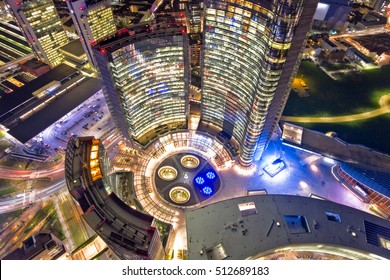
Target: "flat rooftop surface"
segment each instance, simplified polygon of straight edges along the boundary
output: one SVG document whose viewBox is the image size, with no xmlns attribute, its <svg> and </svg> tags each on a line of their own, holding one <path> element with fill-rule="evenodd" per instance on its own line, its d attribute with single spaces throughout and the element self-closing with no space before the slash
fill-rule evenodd
<svg viewBox="0 0 390 280">
<path fill-rule="evenodd" d="M 189 259 L 245 259 L 251 257 L 257 258 L 272 253 L 275 249 L 295 245 L 325 244 L 339 248 L 353 248 L 358 251 L 369 252 L 390 259 L 390 250 L 378 246 L 378 236 L 382 234 L 386 239 L 390 239 L 390 222 L 356 209 L 329 201 L 299 196 L 277 195 L 258 195 L 235 198 L 215 203 L 186 213 L 187 240 L 188 244 Z M 339 215 L 340 221 L 336 221 L 328 218 L 327 212 Z M 371 232 L 375 227 L 382 232 Z M 373 235 L 375 240 L 370 239 Z"/>
<path fill-rule="evenodd" d="M 69 53 L 74 55 L 78 57 L 79 57 L 85 54 L 84 50 L 81 43 L 79 39 L 75 40 L 74 40 L 60 48 L 60 50 L 62 50 Z"/>
<path fill-rule="evenodd" d="M 69 92 L 65 93 L 44 108 L 33 115 L 8 131 L 11 135 L 23 143 L 25 143 L 68 113 L 101 89 L 100 84 L 98 80 L 94 78 L 87 78 L 86 80 Z"/>
<path fill-rule="evenodd" d="M 51 82 L 55 80 L 60 81 L 69 76 L 77 72 L 77 70 L 65 64 L 62 64 L 57 67 L 41 76 L 24 85 L 23 87 L 19 88 L 10 94 L 5 95 L 4 97 L 0 99 L 0 122 L 3 121 L 2 116 L 17 106 L 33 97 L 32 93 L 42 87 Z"/>
</svg>

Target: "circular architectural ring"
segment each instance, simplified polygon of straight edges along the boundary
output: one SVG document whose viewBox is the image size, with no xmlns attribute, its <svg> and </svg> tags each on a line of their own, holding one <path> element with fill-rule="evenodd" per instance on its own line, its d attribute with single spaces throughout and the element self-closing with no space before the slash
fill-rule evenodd
<svg viewBox="0 0 390 280">
<path fill-rule="evenodd" d="M 190 155 L 186 155 L 181 158 L 181 165 L 186 168 L 190 169 L 194 169 L 198 167 L 200 163 L 200 161 L 196 156 Z"/>
<path fill-rule="evenodd" d="M 169 196 L 172 201 L 178 204 L 183 204 L 189 201 L 190 197 L 190 193 L 189 190 L 183 187 L 178 186 L 171 189 L 169 193 Z"/>
<path fill-rule="evenodd" d="M 160 178 L 165 181 L 170 181 L 175 180 L 178 174 L 177 170 L 174 167 L 170 166 L 163 166 L 158 170 L 158 174 L 159 178 Z"/>
</svg>

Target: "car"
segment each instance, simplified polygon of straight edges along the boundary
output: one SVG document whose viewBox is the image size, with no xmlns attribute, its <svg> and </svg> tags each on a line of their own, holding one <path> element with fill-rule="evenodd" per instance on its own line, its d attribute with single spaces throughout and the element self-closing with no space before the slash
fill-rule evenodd
<svg viewBox="0 0 390 280">
<path fill-rule="evenodd" d="M 50 148 L 51 146 L 48 144 L 45 145 L 46 148 Z"/>
<path fill-rule="evenodd" d="M 98 130 L 99 130 L 103 129 L 99 127 Z"/>
<path fill-rule="evenodd" d="M 65 135 L 68 133 L 66 131 L 61 131 L 63 132 L 60 134 Z"/>
</svg>

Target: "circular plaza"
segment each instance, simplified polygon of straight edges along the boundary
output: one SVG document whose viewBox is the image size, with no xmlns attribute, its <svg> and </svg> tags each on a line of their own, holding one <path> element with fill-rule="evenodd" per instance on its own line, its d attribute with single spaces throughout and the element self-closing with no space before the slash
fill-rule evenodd
<svg viewBox="0 0 390 280">
<path fill-rule="evenodd" d="M 219 194 L 223 186 L 222 179 L 217 172 L 231 166 L 233 160 L 231 154 L 227 151 L 222 143 L 217 139 L 201 133 L 189 132 L 178 132 L 168 134 L 159 138 L 148 146 L 146 150 L 143 151 L 142 158 L 138 161 L 134 170 L 134 193 L 137 199 L 145 211 L 156 218 L 167 223 L 174 223 L 179 221 L 183 210 L 201 207 L 211 200 L 218 191 Z"/>
<path fill-rule="evenodd" d="M 176 206 L 184 207 L 199 204 L 212 196 L 220 189 L 221 183 L 219 177 L 214 169 L 206 159 L 198 154 L 188 152 L 171 155 L 164 159 L 158 166 L 154 175 L 155 185 L 158 194 L 167 202 Z"/>
</svg>

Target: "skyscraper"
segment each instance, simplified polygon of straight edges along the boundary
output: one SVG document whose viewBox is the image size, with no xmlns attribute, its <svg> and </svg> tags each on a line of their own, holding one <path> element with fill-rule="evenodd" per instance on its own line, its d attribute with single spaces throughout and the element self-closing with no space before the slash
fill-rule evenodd
<svg viewBox="0 0 390 280">
<path fill-rule="evenodd" d="M 110 0 L 72 0 L 66 2 L 70 11 L 70 14 L 74 23 L 84 49 L 91 64 L 96 67 L 96 63 L 94 60 L 91 46 L 95 44 L 99 41 L 115 33 L 116 32 L 116 28 Z"/>
<path fill-rule="evenodd" d="M 168 131 L 187 128 L 188 118 L 189 61 L 188 48 L 188 39 L 185 28 L 174 16 L 166 15 L 157 17 L 155 21 L 120 30 L 116 36 L 95 46 L 94 51 L 98 67 L 112 116 L 125 137 L 145 146 L 158 135 Z"/>
<path fill-rule="evenodd" d="M 300 54 L 306 40 L 306 35 L 310 28 L 318 0 L 272 0 L 260 1 L 228 0 L 224 1 L 206 0 L 204 15 L 204 47 L 202 77 L 202 123 L 214 126 L 223 131 L 227 138 L 233 137 L 240 145 L 240 163 L 245 166 L 250 165 L 254 158 L 256 150 L 258 159 L 266 147 L 272 132 L 280 118 L 288 97 L 292 81 L 300 62 Z"/>
<path fill-rule="evenodd" d="M 52 67 L 56 66 L 62 62 L 63 56 L 58 49 L 69 42 L 64 30 L 61 27 L 61 22 L 53 3 L 51 0 L 26 0 L 16 1 L 4 0 L 8 4 L 26 39 L 30 44 L 34 53 L 38 59 Z"/>
<path fill-rule="evenodd" d="M 222 1 L 206 0 L 204 4 L 203 31 L 203 41 L 200 72 L 202 73 L 201 130 L 213 128 L 229 139 L 233 139 L 239 145 L 240 163 L 244 166 L 250 166 L 252 161 L 260 158 L 279 120 L 289 95 L 291 84 L 300 64 L 300 55 L 306 41 L 307 33 L 310 29 L 318 0 L 277 0 L 257 1 L 230 0 Z M 99 68 L 115 120 L 125 135 L 144 146 L 158 135 L 171 130 L 187 128 L 188 119 L 188 77 L 190 71 L 188 65 L 188 36 L 185 31 L 190 28 L 175 27 L 172 23 L 183 22 L 180 17 L 168 19 L 166 15 L 163 22 L 161 15 L 154 22 L 144 26 L 137 26 L 122 30 L 123 34 L 96 46 L 96 55 L 100 57 Z"/>
</svg>

